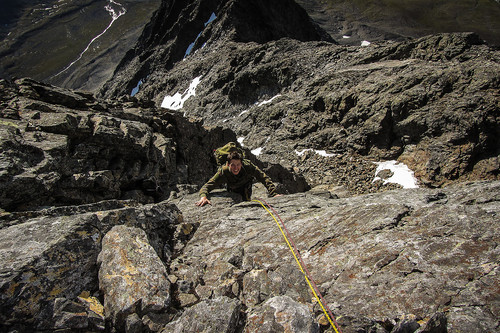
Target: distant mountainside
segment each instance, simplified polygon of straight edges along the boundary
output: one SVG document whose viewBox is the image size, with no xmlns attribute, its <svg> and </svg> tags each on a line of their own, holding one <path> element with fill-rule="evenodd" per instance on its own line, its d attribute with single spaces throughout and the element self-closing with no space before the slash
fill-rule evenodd
<svg viewBox="0 0 500 333">
<path fill-rule="evenodd" d="M 102 0 L 23 1 L 5 0 L 0 3 L 0 78 L 29 77 L 67 88 L 95 91 L 110 78 L 115 68 L 129 49 L 133 48 L 144 26 L 159 7 L 160 0 L 120 1 Z M 475 32 L 492 46 L 500 46 L 500 3 L 491 0 L 471 1 L 417 1 L 413 0 L 391 1 L 303 1 L 296 1 L 303 7 L 315 22 L 340 44 L 359 45 L 364 41 L 375 42 L 386 40 L 402 40 L 442 32 Z M 169 1 L 173 8 L 177 6 L 189 8 L 189 2 Z M 126 11 L 113 22 L 113 16 Z M 212 11 L 218 6 L 213 0 Z M 254 27 L 247 27 L 249 34 Z"/>
<path fill-rule="evenodd" d="M 387 0 L 376 1 L 372 0 L 329 0 L 325 1 L 315 0 L 297 0 L 298 3 L 306 9 L 311 17 L 335 39 L 342 43 L 353 45 L 359 45 L 361 41 L 402 40 L 421 37 L 427 34 L 457 32 L 474 32 L 491 45 L 500 47 L 500 2 L 491 0 L 463 0 L 459 1 L 447 0 L 403 0 L 399 1 Z"/>
<path fill-rule="evenodd" d="M 118 1 L 108 0 L 87 0 L 11 1 L 7 0 L 0 3 L 0 11 L 2 15 L 0 21 L 0 78 L 29 77 L 61 86 L 86 90 L 94 90 L 110 77 L 116 65 L 128 50 L 133 47 L 144 26 L 149 20 L 153 12 L 158 8 L 159 0 Z"/>
</svg>

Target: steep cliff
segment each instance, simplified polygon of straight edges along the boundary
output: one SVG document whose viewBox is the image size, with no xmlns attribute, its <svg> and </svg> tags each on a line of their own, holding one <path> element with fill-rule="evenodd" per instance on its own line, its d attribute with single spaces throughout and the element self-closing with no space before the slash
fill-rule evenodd
<svg viewBox="0 0 500 333">
<path fill-rule="evenodd" d="M 185 2 L 163 1 L 133 48 L 129 50 L 98 95 L 61 88 L 27 78 L 0 82 L 0 332 L 334 332 L 281 233 L 283 222 L 308 270 L 341 332 L 494 332 L 500 330 L 499 274 L 500 136 L 500 54 L 473 33 L 438 34 L 415 39 L 350 46 L 337 44 L 293 1 L 194 0 Z M 240 142 L 249 158 L 271 176 L 283 196 L 267 199 L 264 187 L 254 184 L 254 198 L 266 198 L 269 212 L 256 201 L 242 202 L 240 197 L 220 189 L 211 194 L 212 206 L 196 207 L 198 189 L 217 170 L 212 150 L 230 141 Z M 409 189 L 392 181 L 396 175 L 391 163 L 414 173 Z"/>
</svg>

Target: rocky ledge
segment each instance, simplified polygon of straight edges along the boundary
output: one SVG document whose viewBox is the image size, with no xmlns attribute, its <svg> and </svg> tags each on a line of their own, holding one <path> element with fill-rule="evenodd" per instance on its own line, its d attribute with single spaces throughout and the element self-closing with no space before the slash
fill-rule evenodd
<svg viewBox="0 0 500 333">
<path fill-rule="evenodd" d="M 97 97 L 85 92 L 63 89 L 28 79 L 0 82 L 0 332 L 332 332 L 271 215 L 256 201 L 244 202 L 222 191 L 212 194 L 212 206 L 195 207 L 197 189 L 217 170 L 212 150 L 232 140 L 243 144 L 249 157 L 269 174 L 283 196 L 268 199 L 274 210 L 280 215 L 342 332 L 372 332 L 385 333 L 494 332 L 500 329 L 498 224 L 500 207 L 499 120 L 500 54 L 471 33 L 433 35 L 403 42 L 386 41 L 365 46 L 344 46 L 336 44 L 294 1 L 190 0 L 186 6 L 177 1 L 163 1 L 136 45 L 127 54 Z M 390 159 L 405 163 L 414 171 L 421 188 L 407 189 L 374 178 L 377 161 Z M 263 188 L 255 186 L 254 197 L 264 197 Z M 385 169 L 377 175 L 387 180 L 391 173 Z"/>
<path fill-rule="evenodd" d="M 132 201 L 108 201 L 75 207 L 64 207 L 1 215 L 2 230 L 0 234 L 2 331 L 30 331 L 53 330 L 70 331 L 179 332 L 319 332 L 332 331 L 295 261 L 274 220 L 258 202 L 241 202 L 223 192 L 216 192 L 212 197 L 213 206 L 195 207 L 196 194 L 155 204 L 142 205 Z M 498 254 L 500 199 L 500 181 L 467 183 L 438 190 L 424 189 L 396 190 L 334 200 L 328 192 L 317 190 L 267 199 L 285 224 L 342 332 L 493 332 L 499 329 L 499 306 L 498 295 L 499 275 Z M 256 188 L 256 196 L 260 195 L 264 189 Z"/>
</svg>

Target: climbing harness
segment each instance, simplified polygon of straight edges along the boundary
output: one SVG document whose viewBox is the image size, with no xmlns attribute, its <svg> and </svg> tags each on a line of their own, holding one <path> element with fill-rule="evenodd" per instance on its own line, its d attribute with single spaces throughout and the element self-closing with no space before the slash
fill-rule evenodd
<svg viewBox="0 0 500 333">
<path fill-rule="evenodd" d="M 291 236 L 283 221 L 277 212 L 265 201 L 261 199 L 255 199 L 251 201 L 254 201 L 258 203 L 273 217 L 297 263 L 300 269 L 304 275 L 305 279 L 309 286 L 312 292 L 324 313 L 330 324 L 333 328 L 336 333 L 341 333 L 337 323 L 331 311 L 328 307 L 324 299 L 317 286 L 312 278 L 310 273 L 305 265 L 301 256 L 295 245 Z M 280 224 L 275 216 L 277 216 L 281 223 L 281 226 Z M 270 211 L 272 209 L 273 213 Z"/>
</svg>

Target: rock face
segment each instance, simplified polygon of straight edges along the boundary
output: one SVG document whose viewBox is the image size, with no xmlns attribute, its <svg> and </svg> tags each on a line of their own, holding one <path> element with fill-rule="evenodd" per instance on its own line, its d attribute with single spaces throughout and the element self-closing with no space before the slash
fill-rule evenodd
<svg viewBox="0 0 500 333">
<path fill-rule="evenodd" d="M 437 190 L 401 190 L 334 200 L 311 194 L 297 194 L 268 200 L 284 222 L 312 275 L 337 319 L 342 332 L 413 332 L 426 326 L 436 325 L 433 331 L 493 332 L 498 328 L 499 303 L 497 298 L 498 272 L 498 222 L 500 182 L 478 182 Z M 320 306 L 311 301 L 313 297 L 273 218 L 256 202 L 233 204 L 231 198 L 212 196 L 213 206 L 201 209 L 193 205 L 194 198 L 186 198 L 177 203 L 184 216 L 184 221 L 199 225 L 193 236 L 170 266 L 172 274 L 190 286 L 190 292 L 202 299 L 226 296 L 239 299 L 247 308 L 246 332 L 266 331 L 315 332 L 314 325 L 303 306 L 309 304 L 315 317 L 321 314 Z M 402 326 L 415 328 L 403 331 Z M 435 319 L 444 314 L 445 320 Z"/>
<path fill-rule="evenodd" d="M 356 332 L 494 332 L 499 330 L 500 302 L 498 298 L 500 186 L 499 165 L 500 54 L 471 33 L 433 35 L 413 40 L 374 43 L 366 47 L 338 45 L 292 1 L 195 0 L 184 2 L 164 0 L 134 48 L 129 51 L 98 96 L 41 83 L 29 78 L 0 82 L 0 331 L 10 332 L 302 332 L 333 332 L 276 224 L 284 222 L 310 274 L 343 333 Z M 248 157 L 271 177 L 283 195 L 268 200 L 280 217 L 275 220 L 257 201 L 242 202 L 239 196 L 219 190 L 211 194 L 212 206 L 196 207 L 198 189 L 217 170 L 212 150 L 230 141 L 242 143 Z M 374 179 L 377 161 L 388 159 L 403 162 L 413 170 L 421 188 L 409 189 L 384 181 L 394 174 L 386 168 Z M 266 189 L 255 184 L 254 197 L 263 198 Z"/>
<path fill-rule="evenodd" d="M 199 124 L 190 122 L 175 114 L 119 103 L 109 104 L 82 93 L 77 93 L 24 79 L 11 83 L 2 80 L 2 120 L 0 124 L 1 138 L 0 193 L 0 206 L 7 210 L 26 210 L 46 205 L 84 204 L 109 199 L 134 199 L 141 202 L 151 202 L 168 198 L 170 191 L 197 191 L 191 185 L 200 185 L 216 171 L 212 150 L 228 142 L 236 140 L 234 134 L 221 128 L 205 129 Z M 300 188 L 300 177 L 294 177 L 291 172 L 281 169 L 280 178 L 292 188 L 298 186 L 291 183 L 296 180 Z M 302 180 L 302 187 L 306 186 Z"/>
<path fill-rule="evenodd" d="M 130 202 L 107 202 L 75 208 L 64 207 L 36 212 L 4 215 L 2 233 L 2 329 L 83 328 L 92 331 L 103 330 L 95 315 L 82 311 L 82 302 L 92 294 L 102 300 L 98 290 L 103 290 L 105 305 L 109 284 L 98 280 L 98 261 L 102 277 L 109 266 L 118 280 L 132 276 L 134 269 L 151 269 L 155 265 L 128 265 L 136 258 L 143 264 L 147 258 L 162 258 L 174 286 L 171 296 L 164 293 L 161 304 L 171 304 L 168 309 L 153 306 L 146 312 L 144 299 L 115 327 L 125 329 L 150 327 L 167 332 L 202 330 L 209 332 L 232 331 L 260 332 L 265 331 L 317 332 L 321 312 L 274 221 L 257 202 L 237 203 L 235 198 L 216 193 L 212 198 L 213 205 L 201 209 L 193 205 L 196 195 L 172 200 L 183 212 L 181 219 L 177 209 L 166 202 L 144 206 Z M 500 182 L 478 182 L 436 190 L 400 190 L 341 199 L 329 199 L 311 192 L 286 196 L 269 200 L 283 220 L 312 275 L 337 319 L 342 332 L 400 332 L 404 326 L 423 332 L 476 332 L 495 331 L 498 327 L 499 304 L 497 299 L 498 271 L 498 225 Z M 113 265 L 105 253 L 110 245 L 128 258 L 125 264 Z M 136 234 L 127 244 L 108 243 L 117 237 L 124 239 Z M 192 295 L 195 302 L 180 308 L 181 298 L 187 299 L 186 295 Z M 143 232 L 136 228 L 144 229 L 158 256 L 149 250 Z M 115 312 L 107 306 L 104 312 L 111 323 Z M 166 281 L 161 264 L 156 271 Z M 123 292 L 133 296 L 134 287 Z M 142 293 L 158 289 L 140 288 Z M 73 320 L 62 320 L 62 313 Z M 145 250 L 141 256 L 136 257 L 141 248 Z M 127 268 L 121 274 L 117 267 Z"/>
<path fill-rule="evenodd" d="M 184 94 L 182 109 L 183 114 L 211 126 L 219 126 L 233 130 L 244 146 L 260 152 L 259 159 L 293 169 L 304 175 L 311 186 L 325 184 L 346 186 L 353 194 L 379 190 L 378 184 L 371 184 L 363 176 L 373 172 L 375 166 L 367 161 L 393 159 L 408 164 L 423 185 L 437 187 L 458 181 L 489 179 L 498 179 L 500 145 L 494 138 L 500 134 L 498 124 L 500 65 L 499 52 L 490 48 L 474 33 L 434 35 L 402 42 L 382 42 L 365 47 L 353 47 L 337 45 L 326 38 L 319 28 L 300 15 L 302 9 L 298 7 L 295 21 L 300 31 L 312 31 L 306 34 L 286 29 L 289 17 L 270 7 L 276 26 L 257 24 L 267 16 L 257 0 L 253 5 L 254 11 L 243 10 L 238 1 L 229 1 L 223 9 L 208 1 L 198 1 L 196 17 L 181 15 L 181 19 L 191 22 L 153 19 L 151 31 L 146 31 L 135 49 L 131 51 L 101 92 L 103 96 L 114 97 L 127 94 L 141 81 L 140 89 L 134 97 L 143 102 L 161 106 L 166 98 Z M 184 39 L 173 37 L 174 31 L 183 31 L 194 24 L 199 26 L 191 54 L 181 61 L 188 46 Z M 242 16 L 258 30 L 250 36 L 243 35 L 243 26 L 230 18 Z M 333 155 L 326 159 L 314 154 L 298 155 L 308 150 L 323 151 Z M 215 7 L 218 17 L 203 27 L 208 15 Z M 354 159 L 363 168 L 352 170 L 349 162 Z M 189 97 L 188 91 L 195 81 L 194 96 Z"/>
<path fill-rule="evenodd" d="M 24 331 L 55 329 L 87 328 L 91 330 L 98 330 L 102 325 L 92 325 L 94 316 L 86 315 L 77 322 L 84 324 L 75 324 L 75 313 L 83 313 L 79 309 L 82 305 L 70 307 L 67 303 L 76 303 L 78 297 L 83 299 L 78 302 L 85 304 L 91 295 L 99 297 L 98 256 L 102 249 L 101 240 L 112 227 L 125 225 L 142 229 L 148 236 L 150 244 L 165 261 L 172 251 L 169 247 L 176 227 L 179 221 L 179 211 L 173 206 L 166 204 L 143 206 L 133 202 L 119 201 L 107 201 L 84 206 L 54 208 L 31 212 L 2 215 L 2 228 L 0 234 L 1 288 L 1 330 L 17 329 Z M 72 314 L 72 320 L 61 320 L 61 314 Z M 93 306 L 93 312 L 99 313 Z"/>
</svg>

